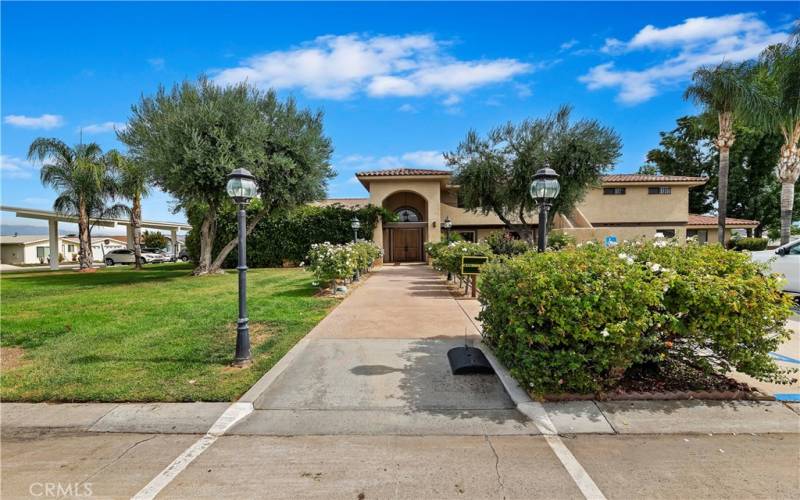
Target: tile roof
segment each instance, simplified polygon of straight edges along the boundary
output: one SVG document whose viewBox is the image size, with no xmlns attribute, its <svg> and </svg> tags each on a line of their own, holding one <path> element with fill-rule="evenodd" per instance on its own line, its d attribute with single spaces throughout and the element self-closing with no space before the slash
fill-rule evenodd
<svg viewBox="0 0 800 500">
<path fill-rule="evenodd" d="M 704 183 L 709 179 L 705 177 L 687 176 L 659 175 L 637 174 L 612 174 L 610 175 L 602 176 L 602 181 L 607 183 L 624 182 L 702 182 Z"/>
<path fill-rule="evenodd" d="M 411 168 L 400 168 L 396 169 L 378 170 L 368 171 L 364 171 L 356 173 L 356 177 L 383 176 L 420 176 L 429 175 L 433 176 L 440 175 L 449 175 L 453 172 L 446 170 L 420 169 Z"/>
<path fill-rule="evenodd" d="M 363 206 L 369 204 L 369 198 L 330 198 L 326 199 L 317 201 L 310 204 L 320 206 L 342 205 L 348 207 Z"/>
<path fill-rule="evenodd" d="M 714 216 L 693 214 L 689 214 L 687 225 L 706 226 L 717 226 L 718 218 Z M 760 221 L 734 218 L 726 218 L 726 226 L 757 226 Z"/>
<path fill-rule="evenodd" d="M 0 237 L 0 244 L 26 244 L 43 241 L 49 241 L 49 235 L 4 235 Z"/>
</svg>

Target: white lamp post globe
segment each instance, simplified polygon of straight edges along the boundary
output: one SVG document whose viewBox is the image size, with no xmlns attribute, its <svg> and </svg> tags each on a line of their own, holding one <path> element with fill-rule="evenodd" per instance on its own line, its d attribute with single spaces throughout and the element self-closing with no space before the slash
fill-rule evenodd
<svg viewBox="0 0 800 500">
<path fill-rule="evenodd" d="M 237 168 L 228 175 L 228 181 L 226 186 L 226 190 L 228 194 L 236 203 L 245 204 L 249 202 L 257 193 L 257 186 L 255 182 L 255 177 L 247 170 L 243 168 Z"/>
<path fill-rule="evenodd" d="M 558 196 L 560 189 L 560 185 L 558 179 L 558 174 L 552 169 L 546 167 L 537 171 L 530 186 L 530 196 L 539 203 L 549 203 Z"/>
<path fill-rule="evenodd" d="M 351 228 L 355 230 L 356 230 L 360 229 L 361 225 L 359 219 L 356 217 L 354 217 L 351 221 Z"/>
</svg>

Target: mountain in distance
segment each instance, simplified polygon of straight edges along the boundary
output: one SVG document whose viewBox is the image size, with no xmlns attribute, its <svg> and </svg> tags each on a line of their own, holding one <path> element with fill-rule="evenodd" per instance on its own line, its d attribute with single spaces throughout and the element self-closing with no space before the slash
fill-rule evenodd
<svg viewBox="0 0 800 500">
<path fill-rule="evenodd" d="M 11 236 L 15 234 L 22 235 L 48 235 L 48 226 L 28 225 L 0 225 L 0 235 L 5 236 Z M 75 232 L 59 228 L 59 235 L 66 235 Z"/>
</svg>

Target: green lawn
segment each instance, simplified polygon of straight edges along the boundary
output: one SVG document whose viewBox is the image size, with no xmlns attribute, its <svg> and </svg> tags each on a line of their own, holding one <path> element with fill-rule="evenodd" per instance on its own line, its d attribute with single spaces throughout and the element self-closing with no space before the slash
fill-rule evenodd
<svg viewBox="0 0 800 500">
<path fill-rule="evenodd" d="M 0 276 L 0 337 L 5 365 L 0 380 L 0 397 L 5 401 L 232 401 L 242 394 L 325 316 L 335 303 L 335 299 L 316 297 L 310 274 L 299 269 L 253 269 L 248 272 L 249 313 L 254 363 L 249 369 L 229 368 L 234 353 L 237 310 L 237 279 L 235 271 L 222 276 L 191 277 L 188 264 L 148 265 L 142 272 L 119 266 L 91 274 L 68 271 L 56 273 L 31 273 Z"/>
</svg>

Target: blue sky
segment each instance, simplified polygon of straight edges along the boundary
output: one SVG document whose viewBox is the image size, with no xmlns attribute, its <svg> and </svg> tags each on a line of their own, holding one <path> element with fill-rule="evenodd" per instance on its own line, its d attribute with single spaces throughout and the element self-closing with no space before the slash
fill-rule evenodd
<svg viewBox="0 0 800 500">
<path fill-rule="evenodd" d="M 576 117 L 593 117 L 619 131 L 625 145 L 616 172 L 636 171 L 648 150 L 657 145 L 660 131 L 672 129 L 676 118 L 695 110 L 680 97 L 692 70 L 698 65 L 754 57 L 765 45 L 783 40 L 790 22 L 800 14 L 797 3 L 436 3 L 277 4 L 241 3 L 2 3 L 2 156 L 0 172 L 2 204 L 49 209 L 55 194 L 39 184 L 37 167 L 24 160 L 29 143 L 38 136 L 55 136 L 69 143 L 92 140 L 106 148 L 119 147 L 112 130 L 123 125 L 140 94 L 204 73 L 222 83 L 244 80 L 296 97 L 303 106 L 324 110 L 326 131 L 336 148 L 333 163 L 339 176 L 329 184 L 330 197 L 365 196 L 365 191 L 352 177 L 357 170 L 402 166 L 442 168 L 441 152 L 453 150 L 471 127 L 483 133 L 495 125 L 544 115 L 566 102 L 574 105 Z M 169 213 L 169 196 L 156 192 L 143 206 L 145 219 L 184 220 L 184 215 Z M 4 224 L 30 223 L 2 214 Z"/>
</svg>

